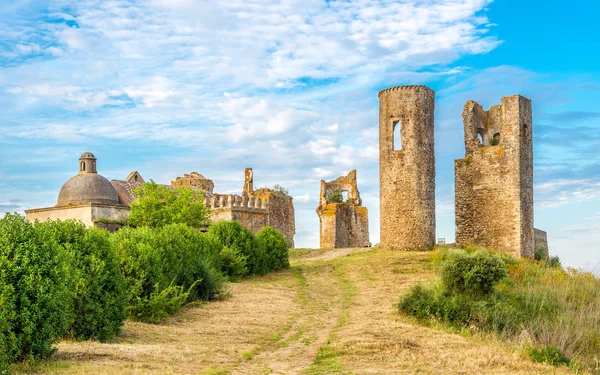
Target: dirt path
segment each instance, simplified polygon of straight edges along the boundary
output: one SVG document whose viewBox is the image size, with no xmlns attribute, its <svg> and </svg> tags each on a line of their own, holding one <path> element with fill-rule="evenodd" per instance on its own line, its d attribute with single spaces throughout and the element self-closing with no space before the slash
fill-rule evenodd
<svg viewBox="0 0 600 375">
<path fill-rule="evenodd" d="M 432 273 L 428 266 L 427 253 L 403 253 L 364 249 L 338 249 L 326 251 L 299 252 L 292 262 L 290 270 L 231 284 L 231 296 L 223 301 L 188 307 L 162 325 L 154 325 L 128 322 L 116 342 L 111 344 L 66 342 L 60 343 L 57 355 L 51 360 L 33 369 L 21 368 L 19 372 L 32 372 L 74 374 L 373 374 L 551 374 L 567 373 L 563 370 L 535 364 L 523 358 L 515 351 L 493 340 L 470 339 L 417 325 L 399 314 L 394 306 L 400 295 L 416 282 L 430 280 Z"/>
</svg>

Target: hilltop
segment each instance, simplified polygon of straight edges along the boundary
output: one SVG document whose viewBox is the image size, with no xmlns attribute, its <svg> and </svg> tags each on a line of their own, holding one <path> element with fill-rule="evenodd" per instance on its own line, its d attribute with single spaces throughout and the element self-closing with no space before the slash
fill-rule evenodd
<svg viewBox="0 0 600 375">
<path fill-rule="evenodd" d="M 291 269 L 229 284 L 229 295 L 221 301 L 187 307 L 161 325 L 127 322 L 121 334 L 113 343 L 105 344 L 93 342 L 60 342 L 58 353 L 50 360 L 33 368 L 19 367 L 17 373 L 36 372 L 70 374 L 95 373 L 128 374 L 134 373 L 187 374 L 421 374 L 551 374 L 570 373 L 566 369 L 533 363 L 518 350 L 489 337 L 469 337 L 421 326 L 410 318 L 399 314 L 395 306 L 401 294 L 417 282 L 428 282 L 434 276 L 427 252 L 393 252 L 374 249 L 336 249 L 332 250 L 291 250 Z"/>
</svg>

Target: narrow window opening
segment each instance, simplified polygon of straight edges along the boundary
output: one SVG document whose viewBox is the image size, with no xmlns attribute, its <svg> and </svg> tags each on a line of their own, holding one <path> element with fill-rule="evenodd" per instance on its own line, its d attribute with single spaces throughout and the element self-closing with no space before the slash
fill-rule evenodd
<svg viewBox="0 0 600 375">
<path fill-rule="evenodd" d="M 483 135 L 480 133 L 478 133 L 478 144 L 481 146 L 485 145 L 484 144 Z"/>
<path fill-rule="evenodd" d="M 490 143 L 493 146 L 498 145 L 500 142 L 500 133 L 495 133 Z"/>
<path fill-rule="evenodd" d="M 134 179 L 137 183 L 138 179 L 138 176 L 136 175 L 138 174 L 134 175 Z"/>
<path fill-rule="evenodd" d="M 86 170 L 85 166 L 85 162 L 83 160 L 81 163 L 81 171 L 85 172 L 84 171 Z"/>
<path fill-rule="evenodd" d="M 347 202 L 348 200 L 348 191 L 342 191 L 342 196 L 343 202 Z"/>
<path fill-rule="evenodd" d="M 394 151 L 402 150 L 402 141 L 401 128 L 401 124 L 399 120 L 393 122 L 393 147 Z"/>
</svg>

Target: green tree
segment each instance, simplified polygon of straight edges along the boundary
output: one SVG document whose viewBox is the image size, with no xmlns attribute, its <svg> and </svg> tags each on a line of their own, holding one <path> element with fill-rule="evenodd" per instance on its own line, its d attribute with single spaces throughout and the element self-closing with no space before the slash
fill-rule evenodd
<svg viewBox="0 0 600 375">
<path fill-rule="evenodd" d="M 171 224 L 185 224 L 196 228 L 208 224 L 208 210 L 204 204 L 204 197 L 203 193 L 194 191 L 192 188 L 181 187 L 169 188 L 163 185 L 158 185 L 153 180 L 140 186 L 133 191 L 137 196 L 137 200 L 130 205 L 129 225 L 136 227 L 146 226 L 156 228 Z"/>
</svg>

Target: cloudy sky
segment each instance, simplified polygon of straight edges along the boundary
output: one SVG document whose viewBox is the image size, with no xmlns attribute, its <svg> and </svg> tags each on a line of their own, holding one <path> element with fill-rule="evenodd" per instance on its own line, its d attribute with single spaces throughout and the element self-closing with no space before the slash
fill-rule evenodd
<svg viewBox="0 0 600 375">
<path fill-rule="evenodd" d="M 163 184 L 194 170 L 214 180 L 217 192 L 238 193 L 242 188 L 244 167 L 254 167 L 256 186 L 284 185 L 295 198 L 298 247 L 318 247 L 317 199 L 320 179 L 332 179 L 357 168 L 361 195 L 370 212 L 371 242 L 379 241 L 378 180 L 378 90 L 394 85 L 423 83 L 436 91 L 437 236 L 454 240 L 453 159 L 464 157 L 462 107 L 471 98 L 488 107 L 517 92 L 533 100 L 535 164 L 535 226 L 548 231 L 551 249 L 566 265 L 600 270 L 600 123 L 599 4 L 590 0 L 567 7 L 555 0 L 545 1 L 543 6 L 517 0 L 397 0 L 236 0 L 222 1 L 176 0 L 19 0 L 0 2 L 0 213 L 54 205 L 61 185 L 77 171 L 79 154 L 89 150 L 97 156 L 99 172 L 109 179 L 122 179 L 132 170 Z"/>
</svg>

